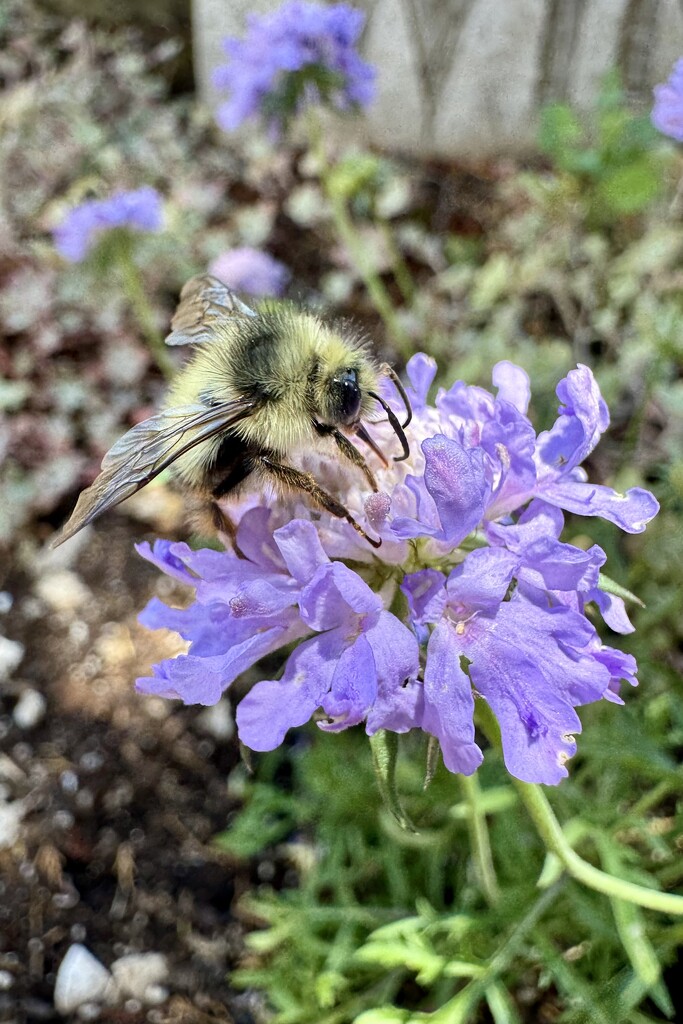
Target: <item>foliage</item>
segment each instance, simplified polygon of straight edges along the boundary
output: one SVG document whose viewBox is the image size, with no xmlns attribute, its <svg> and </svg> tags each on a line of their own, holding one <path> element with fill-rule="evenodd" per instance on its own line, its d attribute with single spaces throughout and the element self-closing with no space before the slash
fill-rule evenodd
<svg viewBox="0 0 683 1024">
<path fill-rule="evenodd" d="M 2 540 L 35 548 L 70 502 L 120 432 L 157 401 L 162 386 L 117 282 L 92 268 L 60 265 L 49 234 L 66 210 L 90 195 L 151 184 L 164 196 L 168 217 L 165 234 L 143 238 L 135 258 L 159 331 L 164 329 L 183 280 L 234 246 L 265 247 L 292 270 L 291 296 L 323 310 L 353 316 L 390 352 L 425 349 L 438 359 L 444 379 L 488 384 L 492 364 L 503 357 L 522 364 L 533 380 L 535 423 L 549 426 L 556 412 L 553 384 L 578 360 L 590 364 L 613 413 L 612 430 L 591 460 L 591 477 L 622 490 L 643 484 L 657 492 L 663 511 L 644 536 L 622 538 L 611 525 L 573 519 L 566 537 L 581 547 L 596 541 L 608 552 L 611 575 L 645 601 L 632 615 L 638 631 L 624 643 L 639 661 L 641 685 L 622 708 L 597 704 L 582 711 L 584 734 L 568 778 L 551 796 L 568 838 L 589 862 L 657 890 L 680 887 L 680 752 L 683 741 L 683 531 L 683 326 L 681 210 L 675 182 L 683 167 L 680 156 L 627 110 L 614 85 L 606 87 L 594 120 L 581 119 L 565 106 L 547 110 L 542 129 L 545 167 L 426 168 L 350 150 L 325 166 L 325 153 L 249 142 L 238 156 L 188 98 L 169 99 L 162 75 L 169 47 L 146 52 L 130 34 L 106 36 L 47 23 L 28 0 L 9 0 L 0 13 L 2 108 L 0 115 L 0 324 L 5 338 L 0 357 L 0 449 L 9 455 L 2 468 Z M 407 816 L 419 831 L 403 832 L 380 803 L 366 741 L 356 731 L 321 740 L 313 729 L 310 741 L 259 759 L 253 780 L 240 769 L 229 781 L 244 807 L 218 841 L 235 858 L 272 861 L 277 885 L 261 884 L 242 901 L 242 916 L 253 927 L 248 958 L 234 982 L 263 989 L 280 1024 L 313 1024 L 552 1020 L 641 1024 L 673 1016 L 663 981 L 681 946 L 681 929 L 668 916 L 599 894 L 562 875 L 540 841 L 496 754 L 486 758 L 475 794 L 441 768 L 423 792 L 427 750 L 409 736 L 401 747 L 396 784 Z M 473 822 L 488 834 L 496 880 L 487 893 Z"/>
<path fill-rule="evenodd" d="M 680 291 L 681 241 L 671 175 L 681 161 L 623 106 L 618 90 L 607 88 L 590 132 L 567 108 L 547 111 L 543 141 L 554 162 L 550 170 L 517 173 L 496 183 L 493 193 L 498 215 L 481 237 L 436 238 L 418 220 L 392 217 L 401 258 L 433 263 L 402 323 L 419 338 L 430 332 L 430 350 L 466 380 L 483 380 L 491 363 L 506 356 L 524 364 L 541 389 L 551 373 L 581 360 L 593 366 L 615 411 L 611 444 L 597 456 L 599 471 L 619 488 L 646 481 L 658 488 L 665 509 L 649 535 L 622 543 L 611 527 L 590 525 L 590 534 L 615 560 L 617 579 L 641 595 L 647 607 L 635 616 L 637 632 L 628 645 L 641 663 L 642 690 L 624 709 L 584 708 L 583 752 L 552 799 L 568 839 L 585 857 L 615 875 L 670 890 L 680 882 L 677 854 L 681 685 L 681 568 L 683 539 L 675 526 L 681 505 L 680 404 L 682 305 Z M 276 855 L 297 869 L 299 888 L 245 897 L 243 913 L 264 928 L 249 939 L 253 955 L 236 981 L 266 989 L 278 1022 L 394 1022 L 518 1021 L 553 1016 L 567 1022 L 636 1022 L 668 1018 L 675 1013 L 662 977 L 680 950 L 680 926 L 621 900 L 598 895 L 561 876 L 553 856 L 546 857 L 500 767 L 479 771 L 483 790 L 476 805 L 486 813 L 499 897 L 487 906 L 478 852 L 465 823 L 473 808 L 466 798 L 456 804 L 441 771 L 425 793 L 419 789 L 425 762 L 407 741 L 397 786 L 409 820 L 417 821 L 418 835 L 400 831 L 370 786 L 368 753 L 356 736 L 337 737 L 349 750 L 331 752 L 321 743 L 293 751 L 287 763 L 268 755 L 247 790 L 245 808 L 220 842 L 235 853 L 257 855 L 264 810 L 271 809 L 277 822 Z M 342 194 L 360 231 L 368 233 L 376 215 L 366 196 L 377 180 L 374 161 L 360 155 L 327 176 L 327 195 Z M 585 521 L 574 519 L 569 533 L 576 543 L 587 543 Z M 287 769 L 292 770 L 291 796 L 272 784 Z M 394 258 L 373 268 L 398 280 Z M 553 405 L 547 398 L 538 412 L 550 420 Z"/>
<path fill-rule="evenodd" d="M 557 878 L 517 800 L 500 761 L 485 762 L 478 807 L 487 814 L 501 895 L 494 907 L 485 905 L 471 858 L 467 823 L 472 807 L 454 779 L 441 768 L 425 792 L 422 787 L 425 749 L 409 741 L 399 762 L 399 788 L 418 833 L 402 831 L 382 805 L 374 784 L 368 748 L 360 735 L 345 732 L 334 749 L 315 740 L 296 744 L 286 759 L 279 753 L 262 757 L 256 780 L 244 783 L 242 768 L 231 784 L 243 794 L 244 808 L 234 823 L 217 841 L 233 855 L 274 857 L 288 883 L 279 892 L 263 884 L 240 905 L 245 919 L 261 926 L 247 941 L 252 953 L 233 982 L 266 989 L 281 1024 L 486 1019 L 485 1005 L 495 1021 L 537 1020 L 565 1005 L 565 1021 L 615 1022 L 657 1019 L 671 1007 L 658 970 L 674 961 L 680 928 Z M 677 739 L 660 746 L 650 728 L 640 725 L 635 709 L 598 708 L 586 715 L 585 749 L 569 780 L 554 793 L 554 800 L 576 847 L 621 876 L 670 887 L 678 876 L 676 838 L 681 822 L 673 799 L 682 782 L 676 756 Z M 628 745 L 628 774 L 639 779 L 644 796 L 623 801 L 624 746 Z M 660 715 L 674 714 L 681 694 L 660 694 Z M 654 1017 L 643 1018 L 636 1010 L 649 990 Z M 536 883 L 544 870 L 548 877 L 539 891 Z M 437 1011 L 451 1000 L 448 1016 Z"/>
<path fill-rule="evenodd" d="M 593 123 L 585 124 L 569 105 L 559 103 L 548 106 L 543 112 L 539 140 L 541 148 L 552 160 L 555 171 L 560 173 L 554 184 L 554 201 L 577 204 L 581 207 L 587 228 L 608 228 L 616 226 L 621 218 L 643 213 L 662 192 L 664 173 L 669 160 L 668 147 L 661 149 L 657 146 L 658 136 L 648 117 L 635 115 L 626 106 L 618 75 L 614 73 L 606 78 L 599 96 Z"/>
</svg>

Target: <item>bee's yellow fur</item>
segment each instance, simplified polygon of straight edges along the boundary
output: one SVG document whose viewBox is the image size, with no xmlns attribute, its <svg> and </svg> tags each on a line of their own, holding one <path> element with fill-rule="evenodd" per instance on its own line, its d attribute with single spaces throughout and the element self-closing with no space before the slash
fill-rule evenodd
<svg viewBox="0 0 683 1024">
<path fill-rule="evenodd" d="M 218 502 L 255 476 L 267 478 L 281 488 L 305 491 L 313 503 L 348 522 L 375 547 L 382 542 L 369 537 L 341 502 L 290 461 L 299 452 L 307 453 L 328 437 L 334 453 L 361 471 L 371 489 L 377 490 L 374 475 L 348 435 L 357 437 L 388 463 L 362 422 L 377 401 L 384 409 L 403 447 L 403 459 L 409 455 L 408 443 L 396 416 L 378 392 L 378 376 L 392 370 L 377 366 L 362 343 L 345 328 L 325 325 L 317 316 L 286 306 L 266 307 L 258 314 L 248 308 L 217 279 L 204 275 L 187 282 L 167 340 L 170 345 L 190 345 L 190 359 L 172 384 L 164 410 L 131 428 L 105 455 L 100 475 L 80 496 L 73 514 L 54 543 L 62 543 L 88 523 L 140 489 L 168 466 L 208 513 L 213 527 L 234 537 L 234 528 Z M 410 411 L 407 396 L 398 383 L 405 402 L 409 423 Z"/>
<path fill-rule="evenodd" d="M 343 370 L 355 369 L 363 399 L 359 416 L 366 416 L 373 404 L 367 393 L 377 388 L 378 370 L 359 341 L 342 337 L 341 333 L 311 314 L 286 307 L 264 313 L 253 321 L 227 321 L 214 328 L 215 341 L 196 346 L 192 360 L 178 375 L 169 393 L 166 404 L 170 408 L 206 401 L 238 401 L 256 392 L 267 396 L 254 412 L 229 429 L 231 433 L 254 448 L 272 451 L 282 459 L 298 449 L 319 443 L 312 422 L 333 423 L 333 411 L 330 406 L 330 381 Z M 219 435 L 196 447 L 176 461 L 173 468 L 176 475 L 189 486 L 201 487 L 225 437 Z"/>
</svg>

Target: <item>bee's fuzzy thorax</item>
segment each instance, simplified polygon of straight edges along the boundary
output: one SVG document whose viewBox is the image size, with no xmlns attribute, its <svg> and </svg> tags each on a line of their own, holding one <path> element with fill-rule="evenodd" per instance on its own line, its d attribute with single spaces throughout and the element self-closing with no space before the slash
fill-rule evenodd
<svg viewBox="0 0 683 1024">
<path fill-rule="evenodd" d="M 255 401 L 254 412 L 234 429 L 243 440 L 282 454 L 313 441 L 312 421 L 333 422 L 329 383 L 341 372 L 350 369 L 357 371 L 360 390 L 364 398 L 362 414 L 366 415 L 372 400 L 364 396 L 376 387 L 377 371 L 361 339 L 344 337 L 336 326 L 328 326 L 317 316 L 286 306 L 269 310 L 250 321 L 226 322 L 217 327 L 215 341 L 200 346 L 171 389 L 168 399 L 169 407 L 200 401 L 217 402 L 246 400 Z"/>
<path fill-rule="evenodd" d="M 346 520 L 374 547 L 382 543 L 368 535 L 338 498 L 317 483 L 313 473 L 295 464 L 314 454 L 363 476 L 367 486 L 376 491 L 377 482 L 361 451 L 350 440 L 354 434 L 386 464 L 386 460 L 362 423 L 375 399 L 393 416 L 376 392 L 380 372 L 362 339 L 344 324 L 327 325 L 317 316 L 286 304 L 275 306 L 264 304 L 256 313 L 213 276 L 201 274 L 184 284 L 167 340 L 170 346 L 187 346 L 188 361 L 171 386 L 163 410 L 134 426 L 106 453 L 99 476 L 82 494 L 57 543 L 63 542 L 102 513 L 120 503 L 168 468 L 209 516 L 203 519 L 221 535 L 232 536 L 230 520 L 218 503 L 247 486 L 269 484 L 278 493 L 303 491 L 314 505 Z"/>
</svg>

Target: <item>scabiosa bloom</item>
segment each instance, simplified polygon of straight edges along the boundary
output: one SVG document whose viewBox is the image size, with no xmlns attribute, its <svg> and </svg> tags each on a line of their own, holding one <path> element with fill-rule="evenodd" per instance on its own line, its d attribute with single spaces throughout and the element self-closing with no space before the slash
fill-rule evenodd
<svg viewBox="0 0 683 1024">
<path fill-rule="evenodd" d="M 152 187 L 146 186 L 134 191 L 120 191 L 103 200 L 88 200 L 71 210 L 53 233 L 56 248 L 69 262 L 81 262 L 102 234 L 110 229 L 123 227 L 152 232 L 160 230 L 162 222 L 162 202 L 159 193 Z"/>
<path fill-rule="evenodd" d="M 264 16 L 248 15 L 248 31 L 244 39 L 228 38 L 223 43 L 229 62 L 215 70 L 213 80 L 216 87 L 229 93 L 229 100 L 218 109 L 217 121 L 224 130 L 233 131 L 248 119 L 262 116 L 271 127 L 279 128 L 308 103 L 325 103 L 343 111 L 367 106 L 374 97 L 374 69 L 359 57 L 355 49 L 366 16 L 345 3 L 327 6 L 302 0 L 289 0 L 277 10 Z"/>
<path fill-rule="evenodd" d="M 210 265 L 209 272 L 220 280 L 230 288 L 258 297 L 280 297 L 284 292 L 291 275 L 286 266 L 265 252 L 249 247 L 243 247 L 230 250 L 219 255 Z"/>
<path fill-rule="evenodd" d="M 602 643 L 586 609 L 592 604 L 615 632 L 632 631 L 622 599 L 601 589 L 600 571 L 606 555 L 596 544 L 584 551 L 561 540 L 565 511 L 606 518 L 628 532 L 640 533 L 659 508 L 653 495 L 637 487 L 621 495 L 608 487 L 589 484 L 581 465 L 609 424 L 608 411 L 590 369 L 581 365 L 558 384 L 559 416 L 550 429 L 537 435 L 528 417 L 529 381 L 523 370 L 505 361 L 494 368 L 496 394 L 459 382 L 439 392 L 433 405 L 426 398 L 437 367 L 430 358 L 418 354 L 407 364 L 413 413 L 410 460 L 376 470 L 380 491 L 368 496 L 355 469 L 341 493 L 355 519 L 382 538 L 382 548 L 374 550 L 346 522 L 309 508 L 299 496 L 276 500 L 251 493 L 236 510 L 238 552 L 192 551 L 184 544 L 140 545 L 140 552 L 167 573 L 195 588 L 195 602 L 180 612 L 154 599 L 140 617 L 144 625 L 175 629 L 190 643 L 188 653 L 155 666 L 151 677 L 138 680 L 139 690 L 196 703 L 213 703 L 239 674 L 270 652 L 295 642 L 280 678 L 258 681 L 237 707 L 239 738 L 254 750 L 274 749 L 289 729 L 314 718 L 322 729 L 333 731 L 363 722 L 368 735 L 384 729 L 400 733 L 419 728 L 438 739 L 447 768 L 471 775 L 483 759 L 474 731 L 475 700 L 486 701 L 499 722 L 507 770 L 524 781 L 557 784 L 565 775 L 581 724 L 575 708 L 602 698 L 618 703 L 621 681 L 636 685 L 634 658 Z M 340 460 L 303 452 L 300 463 L 328 488 L 340 487 Z M 387 423 L 371 427 L 387 453 L 395 439 Z"/>
<path fill-rule="evenodd" d="M 683 142 L 683 57 L 677 61 L 667 82 L 655 86 L 654 91 L 655 101 L 651 115 L 652 122 L 658 130 L 679 142 Z"/>
</svg>

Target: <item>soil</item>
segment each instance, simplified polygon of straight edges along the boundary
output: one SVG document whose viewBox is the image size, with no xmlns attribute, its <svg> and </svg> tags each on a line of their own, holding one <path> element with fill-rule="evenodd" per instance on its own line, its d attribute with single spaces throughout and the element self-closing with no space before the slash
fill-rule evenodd
<svg viewBox="0 0 683 1024">
<path fill-rule="evenodd" d="M 213 837 L 227 827 L 233 809 L 225 781 L 239 757 L 236 741 L 220 738 L 202 710 L 136 694 L 132 681 L 144 666 L 178 651 L 178 637 L 162 632 L 151 633 L 137 624 L 135 616 L 154 592 L 169 600 L 175 585 L 136 555 L 132 542 L 145 538 L 145 528 L 114 514 L 90 535 L 35 561 L 35 576 L 12 572 L 3 582 L 5 594 L 21 594 L 4 617 L 3 632 L 25 646 L 25 657 L 0 696 L 0 799 L 24 813 L 18 837 L 0 850 L 0 1020 L 31 1024 L 62 1019 L 52 1003 L 56 972 L 70 944 L 81 943 L 107 967 L 124 954 L 153 951 L 165 954 L 171 971 L 164 985 L 169 996 L 152 1008 L 134 1000 L 101 1009 L 98 1020 L 109 1022 L 231 1021 L 250 1024 L 261 1016 L 256 998 L 232 991 L 228 979 L 242 952 L 242 927 L 232 914 L 235 902 L 246 887 L 258 883 L 249 866 L 234 864 L 212 844 Z M 27 692 L 44 695 L 45 707 L 28 725 L 17 709 Z"/>
</svg>

